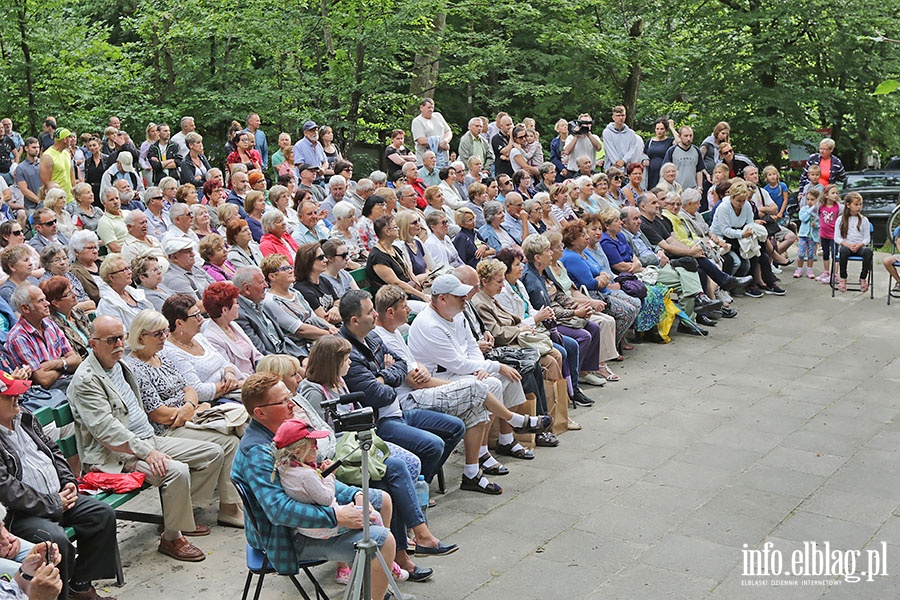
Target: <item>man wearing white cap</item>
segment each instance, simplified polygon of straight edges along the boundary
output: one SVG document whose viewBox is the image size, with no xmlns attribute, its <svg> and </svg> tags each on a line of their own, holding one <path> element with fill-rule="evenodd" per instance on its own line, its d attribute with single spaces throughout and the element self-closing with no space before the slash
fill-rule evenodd
<svg viewBox="0 0 900 600">
<path fill-rule="evenodd" d="M 51 181 L 56 183 L 66 192 L 68 201 L 74 200 L 72 189 L 75 180 L 75 176 L 72 158 L 67 149 L 69 137 L 74 137 L 73 133 L 65 128 L 60 128 L 55 131 L 53 145 L 44 152 L 40 164 L 40 175 L 42 184 L 46 190 Z"/>
<path fill-rule="evenodd" d="M 145 188 L 142 178 L 137 173 L 134 167 L 134 161 L 132 155 L 128 152 L 120 152 L 117 157 L 115 162 L 109 166 L 101 178 L 101 188 L 114 187 L 114 181 L 121 179 L 125 179 L 131 184 L 131 188 L 141 194 Z"/>
<path fill-rule="evenodd" d="M 163 286 L 174 294 L 179 293 L 187 294 L 200 300 L 204 291 L 209 284 L 213 283 L 213 279 L 201 268 L 195 265 L 194 246 L 188 238 L 171 238 L 164 242 L 163 249 L 168 258 L 170 265 L 163 279 Z"/>
<path fill-rule="evenodd" d="M 456 276 L 447 274 L 437 277 L 432 285 L 430 302 L 425 310 L 418 314 L 411 327 L 408 339 L 409 350 L 425 369 L 438 377 L 452 381 L 467 376 L 474 376 L 485 383 L 492 394 L 501 400 L 508 409 L 525 403 L 520 373 L 508 365 L 485 359 L 476 341 L 467 328 L 462 314 L 468 294 L 473 288 L 462 283 Z M 501 420 L 498 445 L 506 446 L 520 458 L 534 458 L 525 453 L 513 438 L 513 424 Z M 486 470 L 495 467 L 497 463 L 487 450 L 486 435 L 479 452 L 479 461 Z M 463 489 L 471 489 L 474 484 L 484 488 L 483 476 L 476 474 L 463 479 Z M 540 426 L 536 430 L 547 430 L 552 424 L 552 419 L 539 416 Z"/>
</svg>

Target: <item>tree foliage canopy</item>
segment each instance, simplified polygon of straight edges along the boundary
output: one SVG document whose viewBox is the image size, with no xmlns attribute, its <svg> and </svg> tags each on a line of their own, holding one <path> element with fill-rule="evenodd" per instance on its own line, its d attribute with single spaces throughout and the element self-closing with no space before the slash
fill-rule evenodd
<svg viewBox="0 0 900 600">
<path fill-rule="evenodd" d="M 469 117 L 506 110 L 516 118 L 532 116 L 547 139 L 555 121 L 587 111 L 604 123 L 612 105 L 625 104 L 634 129 L 648 133 L 655 118 L 663 115 L 693 126 L 701 140 L 718 120 L 729 120 L 737 147 L 762 161 L 777 161 L 786 145 L 815 139 L 817 131 L 830 127 L 841 157 L 852 166 L 872 147 L 887 155 L 900 153 L 899 94 L 887 93 L 900 77 L 900 45 L 885 43 L 882 35 L 900 30 L 900 9 L 882 0 L 837 3 L 826 0 L 691 0 L 675 3 L 658 0 L 534 0 L 528 4 L 511 0 L 432 0 L 246 0 L 238 4 L 217 0 L 18 0 L 0 5 L 1 114 L 12 117 L 20 131 L 37 131 L 45 114 L 76 130 L 97 130 L 111 113 L 119 115 L 137 138 L 149 120 L 176 123 L 180 115 L 193 115 L 204 133 L 221 139 L 232 119 L 244 120 L 249 111 L 260 112 L 266 131 L 284 130 L 296 135 L 305 119 L 333 125 L 346 150 L 359 143 L 381 143 L 393 127 L 407 128 L 419 95 L 433 96 L 448 122 L 459 132 Z"/>
</svg>

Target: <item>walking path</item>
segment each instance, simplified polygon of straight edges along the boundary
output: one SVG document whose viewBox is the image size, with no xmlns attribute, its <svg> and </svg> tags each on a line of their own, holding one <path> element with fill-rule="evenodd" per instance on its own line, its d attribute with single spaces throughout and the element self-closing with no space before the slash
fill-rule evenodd
<svg viewBox="0 0 900 600">
<path fill-rule="evenodd" d="M 894 386 L 900 384 L 898 350 L 900 300 L 888 308 L 885 303 L 886 276 L 876 256 L 876 299 L 849 292 L 832 300 L 825 285 L 791 278 L 792 268 L 781 275 L 787 296 L 737 300 L 738 318 L 723 321 L 704 339 L 674 334 L 671 345 L 641 345 L 617 369 L 623 380 L 589 394 L 599 402 L 592 408 L 572 412 L 585 430 L 565 434 L 559 449 L 538 449 L 534 462 L 507 460 L 511 475 L 496 479 L 505 492 L 495 498 L 457 490 L 462 457 L 455 453 L 447 467 L 449 494 L 436 496 L 437 507 L 428 514 L 433 530 L 462 549 L 451 556 L 418 560 L 437 571 L 427 584 L 402 584 L 403 590 L 425 600 L 624 599 L 882 599 L 900 597 L 900 460 L 900 400 Z M 178 563 L 156 554 L 155 526 L 123 522 L 119 528 L 127 585 L 109 592 L 125 600 L 155 596 L 196 600 L 240 598 L 246 572 L 242 532 L 213 527 L 213 535 L 196 541 L 210 555 L 202 564 Z M 852 583 L 830 576 L 743 576 L 744 550 L 762 550 L 764 542 L 773 542 L 765 562 L 791 571 L 794 550 L 813 573 L 816 566 L 802 556 L 803 542 L 829 543 L 831 552 L 861 550 L 854 572 L 868 571 L 866 549 L 885 560 L 887 574 Z M 299 597 L 287 578 L 268 577 L 261 598 L 276 599 Z M 344 591 L 333 583 L 333 564 L 316 570 L 333 599 Z M 215 523 L 211 509 L 202 512 L 199 522 Z"/>
</svg>

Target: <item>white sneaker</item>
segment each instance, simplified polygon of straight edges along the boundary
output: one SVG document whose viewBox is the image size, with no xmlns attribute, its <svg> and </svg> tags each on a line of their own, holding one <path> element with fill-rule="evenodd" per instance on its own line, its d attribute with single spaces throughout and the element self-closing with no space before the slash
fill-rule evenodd
<svg viewBox="0 0 900 600">
<path fill-rule="evenodd" d="M 718 300 L 722 301 L 723 304 L 727 305 L 733 303 L 733 298 L 728 292 L 723 289 L 719 288 L 716 292 L 715 296 Z"/>
<path fill-rule="evenodd" d="M 773 262 L 772 268 L 772 272 L 776 274 L 781 274 L 783 270 L 782 269 L 780 266 L 776 265 Z"/>
</svg>

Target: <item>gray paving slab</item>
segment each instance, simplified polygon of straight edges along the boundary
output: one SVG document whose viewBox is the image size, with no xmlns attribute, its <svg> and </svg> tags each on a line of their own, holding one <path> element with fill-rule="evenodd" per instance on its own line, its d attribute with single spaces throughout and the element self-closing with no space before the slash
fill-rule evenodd
<svg viewBox="0 0 900 600">
<path fill-rule="evenodd" d="M 506 460 L 513 473 L 495 480 L 505 487 L 502 496 L 492 497 L 457 490 L 463 457 L 454 453 L 446 467 L 448 494 L 434 494 L 438 507 L 428 513 L 430 526 L 441 539 L 460 544 L 462 550 L 448 557 L 416 559 L 437 572 L 429 583 L 401 585 L 422 600 L 618 599 L 629 600 L 799 600 L 900 598 L 900 463 L 896 458 L 900 445 L 900 359 L 896 341 L 900 304 L 885 306 L 883 273 L 876 270 L 876 300 L 850 293 L 831 299 L 825 285 L 791 279 L 789 270 L 782 277 L 787 297 L 737 300 L 738 318 L 721 322 L 705 340 L 675 334 L 669 345 L 640 344 L 625 362 L 612 365 L 623 381 L 585 390 L 598 404 L 570 412 L 585 429 L 564 434 L 559 449 L 537 449 L 535 462 Z M 99 581 L 102 589 L 125 600 L 180 597 L 203 600 L 239 598 L 245 575 L 243 533 L 214 526 L 211 536 L 195 540 L 208 556 L 199 564 L 177 563 L 158 554 L 154 526 L 121 522 L 119 536 L 127 583 L 121 590 Z M 869 550 L 887 542 L 888 575 L 869 582 L 793 586 L 809 578 L 786 576 L 764 587 L 750 586 L 743 572 L 744 551 L 760 549 L 767 540 L 786 557 L 810 540 L 844 550 Z M 298 597 L 288 579 L 268 577 L 261 598 L 279 600 Z M 344 591 L 333 580 L 333 564 L 314 569 L 333 599 Z M 159 511 L 156 494 L 142 494 L 135 507 Z M 213 507 L 198 512 L 199 522 L 214 523 Z"/>
</svg>

